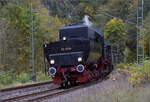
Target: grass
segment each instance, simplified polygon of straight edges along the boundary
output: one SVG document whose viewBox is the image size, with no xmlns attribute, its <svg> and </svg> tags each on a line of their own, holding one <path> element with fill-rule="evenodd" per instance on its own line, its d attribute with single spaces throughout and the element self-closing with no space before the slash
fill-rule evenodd
<svg viewBox="0 0 150 102">
<path fill-rule="evenodd" d="M 10 87 L 17 86 L 29 83 L 34 83 L 31 79 L 30 74 L 28 73 L 23 72 L 18 75 L 14 76 L 15 75 L 11 73 L 11 75 L 9 72 L 9 74 L 3 71 L 0 71 L 0 89 Z M 41 71 L 39 72 L 37 72 L 36 75 L 36 82 L 47 81 L 45 80 L 49 80 L 52 78 L 50 76 L 46 74 Z"/>
<path fill-rule="evenodd" d="M 145 60 L 144 63 L 144 69 L 143 71 L 143 67 L 139 66 L 138 71 L 137 70 L 137 63 L 123 64 L 121 64 L 117 65 L 117 69 L 122 69 L 127 71 L 125 72 L 129 72 L 128 73 L 130 77 L 129 76 L 129 81 L 132 85 L 139 84 L 143 83 L 144 82 L 150 81 L 150 60 Z"/>
<path fill-rule="evenodd" d="M 121 89 L 115 88 L 109 89 L 109 91 L 104 90 L 104 91 L 97 89 L 97 88 L 93 90 L 89 90 L 88 94 L 89 92 L 88 96 L 84 97 L 81 99 L 80 100 L 80 101 L 74 99 L 73 102 L 149 102 L 150 100 L 150 84 L 149 86 L 145 88 L 139 87 L 141 88 L 133 88 L 129 90 L 125 89 Z"/>
</svg>

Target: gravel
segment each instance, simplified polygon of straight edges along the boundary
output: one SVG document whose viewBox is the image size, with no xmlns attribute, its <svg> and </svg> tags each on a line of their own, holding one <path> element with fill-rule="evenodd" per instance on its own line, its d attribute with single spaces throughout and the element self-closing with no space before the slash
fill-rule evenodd
<svg viewBox="0 0 150 102">
<path fill-rule="evenodd" d="M 35 92 L 39 92 L 43 90 L 50 89 L 58 87 L 59 86 L 57 86 L 52 83 L 51 84 L 47 84 L 33 87 L 26 88 L 14 90 L 5 92 L 0 92 L 0 102 L 3 98 L 4 99 L 17 96 L 23 95 Z"/>
<path fill-rule="evenodd" d="M 126 77 L 122 75 L 123 76 L 119 76 L 115 77 L 117 78 L 116 80 L 108 79 L 101 82 L 95 85 L 90 86 L 85 88 L 79 89 L 75 91 L 67 93 L 63 95 L 58 95 L 60 96 L 56 97 L 50 99 L 42 100 L 42 102 L 82 102 L 82 101 L 84 97 L 89 97 L 87 96 L 91 95 L 91 93 L 95 93 L 96 96 L 94 97 L 98 97 L 99 95 L 98 96 L 97 91 L 100 91 L 100 93 L 107 93 L 109 94 L 111 90 L 109 89 L 122 89 L 127 88 L 125 89 L 130 90 L 132 88 L 129 84 Z M 110 98 L 112 98 L 111 96 Z"/>
</svg>

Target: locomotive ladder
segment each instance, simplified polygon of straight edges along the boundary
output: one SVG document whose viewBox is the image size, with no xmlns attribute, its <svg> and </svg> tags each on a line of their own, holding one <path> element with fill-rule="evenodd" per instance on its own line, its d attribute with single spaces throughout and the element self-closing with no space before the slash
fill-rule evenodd
<svg viewBox="0 0 150 102">
<path fill-rule="evenodd" d="M 139 67 L 142 67 L 143 69 L 143 75 L 144 73 L 144 38 L 143 23 L 143 4 L 144 4 L 143 0 L 137 0 L 137 72 L 139 72 Z"/>
</svg>

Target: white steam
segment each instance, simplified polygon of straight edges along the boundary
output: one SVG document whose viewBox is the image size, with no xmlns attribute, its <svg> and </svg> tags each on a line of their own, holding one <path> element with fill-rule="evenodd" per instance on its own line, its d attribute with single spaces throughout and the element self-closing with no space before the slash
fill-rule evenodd
<svg viewBox="0 0 150 102">
<path fill-rule="evenodd" d="M 89 26 L 89 27 L 92 26 L 92 22 L 88 20 L 90 19 L 87 19 L 90 17 L 87 15 L 85 15 L 83 19 L 84 24 L 83 22 L 83 24 Z"/>
</svg>

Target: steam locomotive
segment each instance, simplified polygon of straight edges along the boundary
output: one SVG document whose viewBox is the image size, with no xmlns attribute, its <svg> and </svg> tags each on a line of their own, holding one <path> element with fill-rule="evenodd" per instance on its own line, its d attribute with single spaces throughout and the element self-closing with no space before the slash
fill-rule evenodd
<svg viewBox="0 0 150 102">
<path fill-rule="evenodd" d="M 93 80 L 102 78 L 110 73 L 113 69 L 112 57 L 111 44 L 104 40 L 104 37 L 101 31 L 83 24 L 76 24 L 74 25 L 69 25 L 62 27 L 59 31 L 59 36 L 60 40 L 58 41 L 48 43 L 43 45 L 44 50 L 44 54 L 49 64 L 48 73 L 53 76 L 53 82 L 56 84 L 60 85 L 64 88 L 72 86 L 76 84 L 83 83 Z"/>
</svg>

